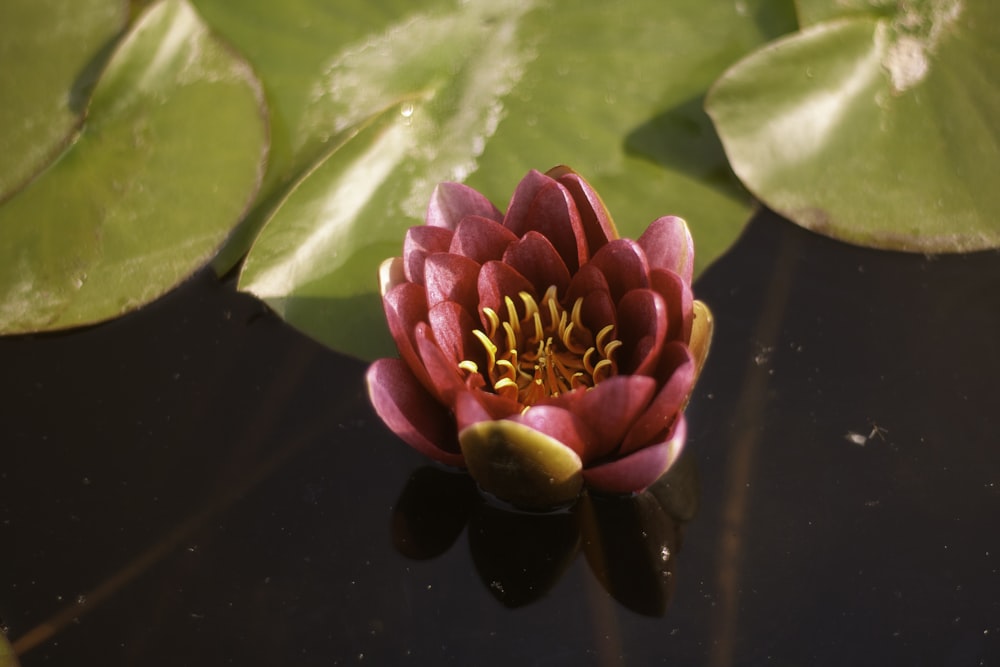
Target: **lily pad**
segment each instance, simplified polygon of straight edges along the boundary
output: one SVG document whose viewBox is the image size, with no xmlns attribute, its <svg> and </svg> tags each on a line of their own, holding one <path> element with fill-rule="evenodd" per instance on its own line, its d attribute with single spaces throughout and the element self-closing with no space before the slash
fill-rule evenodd
<svg viewBox="0 0 1000 667">
<path fill-rule="evenodd" d="M 79 136 L 54 164 L 0 207 L 0 333 L 17 333 L 74 326 L 111 318 L 160 296 L 209 260 L 239 219 L 259 185 L 267 143 L 265 115 L 260 87 L 248 66 L 214 37 L 185 0 L 162 0 L 142 15 L 116 50 L 96 86 Z"/>
<path fill-rule="evenodd" d="M 328 80 L 331 59 L 352 45 L 363 44 L 370 36 L 380 34 L 409 13 L 450 6 L 450 0 L 342 0 L 332 5 L 328 0 L 240 0 L 193 0 L 210 27 L 238 50 L 252 65 L 263 83 L 270 107 L 270 132 L 271 144 L 267 170 L 258 200 L 213 263 L 218 273 L 222 274 L 233 268 L 246 253 L 260 229 L 274 208 L 301 177 L 338 142 L 332 129 L 338 119 L 316 112 L 317 103 Z M 363 115 L 375 113 L 376 109 L 366 109 Z M 352 123 L 340 118 L 341 127 Z"/>
<path fill-rule="evenodd" d="M 904 5 L 898 0 L 838 0 L 834 2 L 827 0 L 795 0 L 796 10 L 800 27 L 804 28 L 813 24 L 850 16 L 891 17 Z M 919 4 L 925 0 L 904 0 L 911 7 Z"/>
<path fill-rule="evenodd" d="M 124 29 L 128 14 L 128 3 L 123 0 L 78 0 L 68 3 L 63 0 L 4 0 L 0 5 L 0 96 L 3 102 L 0 106 L 0 202 L 42 169 L 69 142 L 81 122 L 86 96 L 119 33 Z"/>
<path fill-rule="evenodd" d="M 408 129 L 398 121 L 404 102 L 386 110 L 347 132 L 332 152 L 296 184 L 260 234 L 242 269 L 239 288 L 254 294 L 299 329 L 336 349 L 350 351 L 357 356 L 373 358 L 392 344 L 377 295 L 375 269 L 384 258 L 398 251 L 394 221 L 389 215 L 380 215 L 395 186 L 391 181 L 410 146 L 403 136 Z M 370 220 L 366 229 L 359 229 L 354 222 L 363 216 Z M 359 180 L 357 174 L 364 173 L 369 178 Z"/>
<path fill-rule="evenodd" d="M 284 118 L 296 123 L 294 155 L 307 156 L 311 145 L 331 147 L 278 204 L 249 253 L 239 287 L 262 297 L 291 323 L 338 350 L 366 358 L 392 354 L 378 299 L 376 274 L 381 258 L 400 254 L 405 228 L 420 223 L 435 184 L 444 180 L 466 181 L 504 208 L 516 184 L 529 169 L 569 164 L 601 191 L 623 235 L 637 237 L 651 220 L 668 213 L 686 217 L 696 239 L 698 269 L 722 253 L 739 234 L 753 204 L 729 171 L 722 148 L 700 103 L 706 88 L 733 60 L 795 26 L 791 3 L 761 0 L 725 5 L 691 0 L 667 5 L 653 0 L 612 6 L 596 2 L 576 3 L 570 12 L 540 1 L 471 0 L 461 3 L 414 3 L 385 28 L 343 45 L 328 58 L 319 77 L 297 83 L 310 86 L 309 96 L 283 80 L 289 74 L 270 62 L 279 52 L 260 52 L 260 68 L 268 91 L 283 91 Z"/>
<path fill-rule="evenodd" d="M 865 13 L 862 1 L 856 0 L 840 8 L 842 18 L 814 23 L 800 33 L 764 47 L 730 69 L 713 88 L 706 102 L 734 169 L 745 185 L 768 206 L 808 228 L 853 243 L 880 248 L 922 252 L 961 252 L 1000 246 L 1000 193 L 994 181 L 1000 166 L 1000 82 L 994 74 L 1000 70 L 1000 6 L 990 0 L 908 0 L 873 2 Z M 799 10 L 806 23 L 832 16 L 814 0 L 800 0 Z"/>
</svg>

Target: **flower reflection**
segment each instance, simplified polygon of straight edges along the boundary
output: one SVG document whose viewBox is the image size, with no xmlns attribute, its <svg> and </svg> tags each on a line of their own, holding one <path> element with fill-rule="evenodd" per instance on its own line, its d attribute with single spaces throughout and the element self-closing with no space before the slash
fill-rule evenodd
<svg viewBox="0 0 1000 667">
<path fill-rule="evenodd" d="M 651 617 L 664 615 L 674 588 L 674 565 L 681 546 L 683 525 L 697 513 L 697 474 L 691 456 L 682 456 L 667 474 L 643 492 L 632 496 L 585 494 L 575 506 L 546 514 L 513 511 L 484 499 L 469 476 L 430 465 L 413 472 L 396 503 L 392 519 L 392 536 L 396 549 L 405 556 L 418 560 L 431 559 L 448 551 L 465 529 L 473 563 L 485 587 L 501 603 L 514 609 L 543 598 L 582 551 L 592 573 L 609 594 L 631 610 Z"/>
</svg>

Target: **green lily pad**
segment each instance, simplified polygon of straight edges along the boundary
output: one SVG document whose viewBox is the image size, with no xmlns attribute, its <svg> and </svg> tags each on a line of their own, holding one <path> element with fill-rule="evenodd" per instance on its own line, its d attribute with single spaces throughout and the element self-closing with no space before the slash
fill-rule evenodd
<svg viewBox="0 0 1000 667">
<path fill-rule="evenodd" d="M 128 2 L 121 0 L 78 0 L 68 3 L 63 0 L 4 0 L 0 5 L 0 88 L 0 194 L 0 202 L 42 169 L 69 141 L 81 122 L 86 96 L 118 34 L 124 29 L 128 14 Z"/>
<path fill-rule="evenodd" d="M 970 251 L 1000 246 L 1000 191 L 995 186 L 995 175 L 1000 171 L 1000 82 L 994 74 L 1000 70 L 1000 6 L 990 0 L 940 0 L 876 2 L 871 13 L 861 13 L 861 1 L 846 3 L 844 18 L 816 23 L 749 56 L 729 70 L 713 88 L 706 102 L 733 166 L 743 183 L 767 205 L 807 228 L 859 245 L 918 252 Z M 801 0 L 798 9 L 807 22 L 831 16 L 814 0 Z"/>
<path fill-rule="evenodd" d="M 827 0 L 795 0 L 796 10 L 800 27 L 804 28 L 814 24 L 839 18 L 854 16 L 885 17 L 891 17 L 904 5 L 897 0 L 838 0 L 834 2 Z M 924 0 L 904 0 L 906 5 L 912 7 L 924 2 Z"/>
<path fill-rule="evenodd" d="M 271 144 L 267 170 L 258 200 L 212 264 L 221 275 L 234 267 L 248 250 L 265 221 L 295 183 L 338 143 L 333 128 L 338 120 L 316 113 L 316 100 L 329 74 L 331 59 L 353 44 L 362 44 L 370 36 L 380 34 L 408 13 L 451 5 L 448 0 L 342 0 L 332 5 L 328 0 L 240 0 L 193 0 L 207 23 L 245 56 L 262 80 L 270 106 Z M 375 113 L 377 109 L 366 109 L 365 115 Z M 352 123 L 341 121 L 341 127 Z"/>
<path fill-rule="evenodd" d="M 262 92 L 248 65 L 215 39 L 185 0 L 163 0 L 142 15 L 111 58 L 95 89 L 80 134 L 62 156 L 35 180 L 0 207 L 0 333 L 14 333 L 61 328 L 100 321 L 119 315 L 164 293 L 210 259 L 244 211 L 259 185 L 267 141 Z"/>
<path fill-rule="evenodd" d="M 273 211 L 251 249 L 240 280 L 240 288 L 262 297 L 291 323 L 336 349 L 368 359 L 392 353 L 378 299 L 376 273 L 381 258 L 400 254 L 405 228 L 420 223 L 435 184 L 444 180 L 467 181 L 503 208 L 525 172 L 565 163 L 577 170 L 600 191 L 623 235 L 635 237 L 656 217 L 672 213 L 687 218 L 696 240 L 698 270 L 722 253 L 740 232 L 753 204 L 727 167 L 723 150 L 700 103 L 706 88 L 731 62 L 773 37 L 795 27 L 791 3 L 761 0 L 725 5 L 692 0 L 666 4 L 652 0 L 620 5 L 584 1 L 563 12 L 548 3 L 510 0 L 471 0 L 461 3 L 413 3 L 390 24 L 331 51 L 318 77 L 285 81 L 294 63 L 275 64 L 279 51 L 259 51 L 255 61 L 268 90 L 288 97 L 274 102 L 285 122 L 297 124 L 290 153 L 302 159 L 318 146 L 328 147 L 315 167 L 298 180 Z M 305 70 L 315 73 L 314 57 Z"/>
<path fill-rule="evenodd" d="M 333 151 L 295 185 L 260 234 L 243 267 L 239 283 L 240 289 L 253 293 L 293 325 L 335 349 L 348 350 L 358 356 L 373 358 L 392 345 L 377 296 L 375 269 L 384 258 L 399 251 L 395 221 L 382 213 L 395 185 L 392 181 L 410 145 L 405 139 L 406 125 L 398 122 L 406 103 L 397 104 L 347 132 Z M 354 222 L 367 213 L 370 227 L 359 231 Z M 359 181 L 357 173 L 365 173 L 369 177 Z"/>
</svg>

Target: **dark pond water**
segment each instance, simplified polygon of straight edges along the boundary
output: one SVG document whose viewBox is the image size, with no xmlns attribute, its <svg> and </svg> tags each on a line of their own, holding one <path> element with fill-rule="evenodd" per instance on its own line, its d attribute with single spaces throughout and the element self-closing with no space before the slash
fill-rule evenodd
<svg viewBox="0 0 1000 667">
<path fill-rule="evenodd" d="M 0 340 L 0 619 L 24 666 L 47 665 L 999 665 L 1000 642 L 1000 253 L 931 258 L 863 250 L 816 237 L 766 212 L 756 218 L 736 247 L 701 278 L 695 292 L 713 308 L 717 322 L 713 351 L 689 410 L 690 438 L 684 464 L 655 493 L 627 502 L 601 498 L 552 516 L 517 516 L 483 504 L 465 478 L 433 468 L 379 425 L 362 391 L 364 365 L 326 350 L 283 324 L 253 300 L 203 274 L 143 312 L 75 333 Z"/>
</svg>

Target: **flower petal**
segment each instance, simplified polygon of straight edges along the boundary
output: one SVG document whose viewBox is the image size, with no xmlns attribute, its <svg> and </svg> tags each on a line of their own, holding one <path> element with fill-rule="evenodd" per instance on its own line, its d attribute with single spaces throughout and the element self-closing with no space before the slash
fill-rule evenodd
<svg viewBox="0 0 1000 667">
<path fill-rule="evenodd" d="M 633 289 L 649 288 L 649 267 L 642 248 L 634 241 L 627 239 L 618 239 L 610 242 L 599 250 L 591 260 L 589 264 L 602 271 L 607 281 L 613 301 L 617 303 L 625 293 Z"/>
<path fill-rule="evenodd" d="M 459 442 L 470 474 L 484 490 L 519 507 L 530 508 L 547 508 L 569 503 L 578 496 L 582 488 L 582 463 L 577 453 L 561 442 L 524 424 L 506 419 L 492 421 L 481 421 L 459 431 Z"/>
<path fill-rule="evenodd" d="M 597 443 L 594 435 L 586 424 L 577 416 L 565 409 L 551 405 L 535 405 L 518 415 L 511 417 L 510 420 L 530 427 L 539 432 L 552 437 L 573 450 L 584 462 L 593 458 L 592 453 Z"/>
<path fill-rule="evenodd" d="M 479 264 L 468 258 L 448 253 L 438 253 L 428 256 L 425 262 L 424 274 L 426 285 L 428 307 L 432 307 L 438 303 L 445 301 L 455 301 L 471 313 L 478 313 L 478 302 L 477 281 L 480 268 Z"/>
<path fill-rule="evenodd" d="M 504 220 L 504 226 L 518 236 L 523 236 L 530 231 L 535 231 L 548 238 L 570 271 L 575 272 L 588 258 L 585 234 L 575 202 L 568 190 L 552 179 L 533 170 L 518 185 Z"/>
<path fill-rule="evenodd" d="M 596 290 L 600 290 L 605 292 L 609 291 L 607 280 L 601 270 L 590 263 L 584 265 L 572 276 L 570 284 L 565 295 L 565 299 L 568 304 L 572 304 L 577 298 L 584 297 L 591 292 Z"/>
<path fill-rule="evenodd" d="M 572 277 L 571 282 L 563 301 L 568 309 L 572 309 L 578 297 L 584 299 L 581 310 L 581 318 L 583 323 L 591 332 L 596 333 L 609 324 L 616 324 L 615 305 L 611 298 L 607 281 L 600 269 L 587 263 Z"/>
<path fill-rule="evenodd" d="M 452 301 L 444 301 L 431 307 L 428 314 L 428 321 L 437 344 L 445 355 L 455 366 L 464 361 L 472 361 L 482 369 L 486 361 L 485 351 L 477 338 L 471 332 L 479 326 L 478 318 L 473 318 L 465 308 Z"/>
<path fill-rule="evenodd" d="M 583 471 L 584 480 L 589 487 L 605 492 L 623 494 L 641 492 L 662 476 L 673 464 L 682 452 L 686 436 L 686 423 L 682 415 L 678 420 L 671 436 L 664 441 L 644 448 L 622 458 Z"/>
<path fill-rule="evenodd" d="M 467 391 L 456 395 L 454 403 L 454 412 L 459 431 L 478 422 L 502 419 L 519 414 L 524 406 L 516 402 L 485 391 Z"/>
<path fill-rule="evenodd" d="M 695 361 L 696 371 L 696 376 L 701 372 L 708 354 L 711 342 L 714 325 L 713 316 L 707 305 L 700 301 L 696 300 L 693 305 L 694 319 L 690 339 L 689 348 Z"/>
<path fill-rule="evenodd" d="M 431 383 L 429 389 L 438 399 L 441 403 L 448 407 L 453 406 L 456 395 L 467 390 L 458 366 L 452 362 L 437 342 L 429 325 L 425 323 L 419 323 L 416 328 L 414 337 L 421 362 L 429 377 Z"/>
<path fill-rule="evenodd" d="M 568 167 L 564 166 L 558 166 L 546 172 L 548 176 L 555 179 L 569 191 L 575 202 L 579 213 L 585 237 L 587 241 L 588 257 L 591 257 L 610 240 L 620 238 L 611 216 L 597 192 L 578 174 Z"/>
<path fill-rule="evenodd" d="M 618 323 L 617 336 L 622 342 L 618 364 L 620 373 L 653 376 L 657 370 L 668 329 L 668 307 L 662 296 L 651 289 L 638 289 L 630 291 L 623 296 L 617 307 Z"/>
<path fill-rule="evenodd" d="M 493 260 L 500 260 L 508 246 L 519 238 L 501 224 L 490 219 L 478 216 L 468 216 L 459 222 L 450 245 L 449 252 L 467 257 L 481 264 Z"/>
<path fill-rule="evenodd" d="M 407 281 L 404 266 L 404 262 L 402 257 L 393 257 L 385 260 L 381 263 L 378 272 L 380 290 L 380 294 L 383 298 L 390 289 Z"/>
<path fill-rule="evenodd" d="M 694 246 L 692 237 L 685 221 L 677 216 L 665 216 L 653 221 L 637 241 L 644 250 L 648 261 L 651 267 L 672 271 L 676 273 L 690 285 L 694 267 Z"/>
<path fill-rule="evenodd" d="M 588 451 L 584 461 L 598 460 L 614 452 L 619 446 L 635 420 L 646 408 L 656 391 L 656 381 L 651 377 L 640 375 L 618 375 L 606 379 L 590 390 L 578 390 L 547 400 L 546 404 L 562 407 L 572 412 L 587 426 L 593 435 L 595 443 Z"/>
<path fill-rule="evenodd" d="M 674 272 L 661 269 L 652 269 L 650 273 L 651 287 L 663 297 L 668 307 L 668 319 L 669 327 L 667 335 L 667 340 L 678 340 L 684 342 L 690 341 L 692 324 L 694 319 L 693 306 L 694 300 L 690 285 Z"/>
<path fill-rule="evenodd" d="M 539 232 L 530 231 L 508 247 L 503 257 L 503 262 L 511 266 L 532 283 L 537 294 L 543 294 L 550 286 L 555 285 L 559 294 L 564 294 L 570 282 L 570 273 L 562 259 L 550 241 Z"/>
<path fill-rule="evenodd" d="M 428 457 L 448 465 L 463 466 L 463 458 L 457 442 L 455 424 L 449 412 L 428 393 L 403 361 L 396 359 L 380 359 L 369 366 L 366 377 L 370 399 L 377 413 L 390 430 L 415 449 Z"/>
<path fill-rule="evenodd" d="M 508 398 L 486 391 L 471 392 L 490 415 L 492 419 L 500 419 L 510 417 L 520 413 L 524 409 L 524 405 L 515 400 Z"/>
<path fill-rule="evenodd" d="M 498 313 L 503 312 L 505 296 L 514 296 L 523 291 L 530 293 L 537 298 L 537 295 L 531 282 L 509 265 L 498 261 L 491 261 L 483 265 L 478 277 L 477 289 L 480 308 L 489 308 Z M 515 304 L 521 301 L 515 299 Z"/>
<path fill-rule="evenodd" d="M 428 320 L 428 313 L 425 290 L 420 286 L 409 282 L 405 282 L 390 289 L 382 300 L 388 326 L 401 357 L 418 376 L 422 383 L 429 389 L 431 385 L 419 359 L 413 336 L 417 324 Z"/>
<path fill-rule="evenodd" d="M 647 409 L 628 432 L 622 445 L 621 452 L 627 454 L 661 438 L 672 428 L 691 392 L 695 378 L 695 362 L 686 346 L 676 341 L 663 346 L 658 373 L 671 373 Z"/>
<path fill-rule="evenodd" d="M 404 239 L 403 252 L 404 265 L 406 278 L 412 282 L 422 285 L 424 284 L 424 263 L 429 254 L 447 252 L 452 241 L 453 231 L 444 228 L 424 225 L 409 228 Z"/>
<path fill-rule="evenodd" d="M 519 182 L 509 202 L 507 211 L 502 221 L 505 227 L 509 229 L 519 237 L 531 228 L 528 222 L 528 212 L 534 199 L 542 188 L 554 182 L 551 178 L 532 168 Z"/>
<path fill-rule="evenodd" d="M 462 218 L 471 215 L 476 215 L 488 218 L 499 222 L 503 220 L 503 216 L 499 211 L 487 198 L 477 191 L 462 184 L 451 182 L 445 182 L 438 185 L 432 194 L 425 218 L 427 225 L 455 230 Z"/>
<path fill-rule="evenodd" d="M 484 421 L 493 421 L 495 418 L 482 404 L 472 392 L 465 392 L 456 396 L 454 403 L 454 408 L 455 418 L 459 432 L 474 424 Z"/>
</svg>

